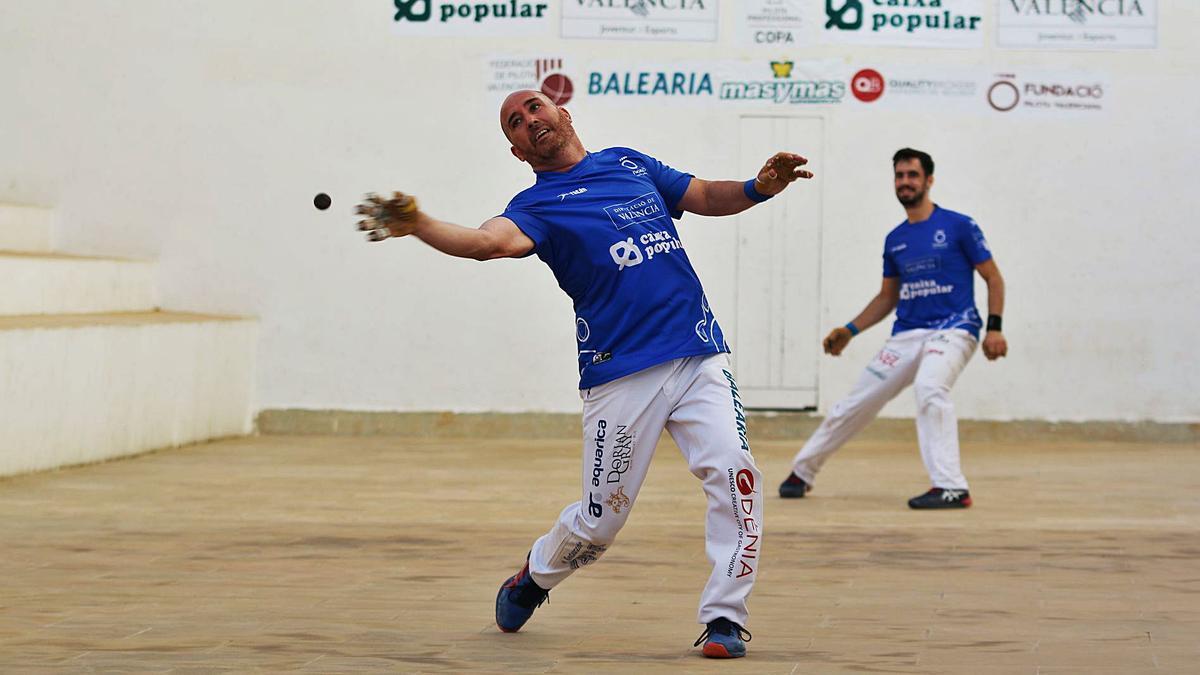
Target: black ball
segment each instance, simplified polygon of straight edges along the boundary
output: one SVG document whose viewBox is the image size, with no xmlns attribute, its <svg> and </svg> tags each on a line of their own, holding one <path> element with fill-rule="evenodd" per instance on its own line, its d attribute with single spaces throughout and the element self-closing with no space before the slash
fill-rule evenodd
<svg viewBox="0 0 1200 675">
<path fill-rule="evenodd" d="M 320 210 L 325 210 L 329 208 L 331 204 L 331 198 L 325 193 L 319 193 L 314 198 L 313 202 L 315 207 Z"/>
</svg>

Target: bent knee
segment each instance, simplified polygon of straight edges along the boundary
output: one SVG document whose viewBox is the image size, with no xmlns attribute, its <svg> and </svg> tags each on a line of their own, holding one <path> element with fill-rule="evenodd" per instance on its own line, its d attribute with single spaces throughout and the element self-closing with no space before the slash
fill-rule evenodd
<svg viewBox="0 0 1200 675">
<path fill-rule="evenodd" d="M 614 542 L 618 534 L 627 521 L 628 510 L 631 505 L 629 499 L 617 500 L 611 498 L 601 502 L 593 502 L 590 506 L 586 515 L 581 514 L 572 530 L 572 534 L 587 543 L 606 547 Z"/>
</svg>

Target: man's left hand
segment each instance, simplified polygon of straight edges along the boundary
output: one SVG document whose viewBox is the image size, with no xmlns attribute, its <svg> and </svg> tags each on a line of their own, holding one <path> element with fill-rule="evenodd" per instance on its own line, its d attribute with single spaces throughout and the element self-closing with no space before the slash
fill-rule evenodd
<svg viewBox="0 0 1200 675">
<path fill-rule="evenodd" d="M 780 193 L 791 183 L 800 178 L 809 179 L 813 177 L 813 172 L 800 168 L 809 163 L 807 159 L 797 154 L 781 152 L 768 159 L 756 177 L 754 186 L 756 191 L 764 195 L 774 195 Z"/>
<path fill-rule="evenodd" d="M 1007 355 L 1007 343 L 1005 338 L 1001 332 L 997 331 L 988 331 L 985 335 L 982 346 L 985 357 L 989 360 L 993 361 Z"/>
</svg>

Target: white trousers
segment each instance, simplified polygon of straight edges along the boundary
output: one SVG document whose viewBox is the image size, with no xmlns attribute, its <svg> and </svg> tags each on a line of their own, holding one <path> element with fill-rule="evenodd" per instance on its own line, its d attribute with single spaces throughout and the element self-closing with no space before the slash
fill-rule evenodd
<svg viewBox="0 0 1200 675">
<path fill-rule="evenodd" d="M 552 529 L 534 543 L 530 557 L 530 573 L 540 587 L 551 589 L 579 568 L 596 561 L 613 542 L 629 516 L 649 467 L 657 443 L 665 427 L 679 446 L 692 474 L 700 479 L 707 498 L 706 555 L 713 568 L 701 597 L 698 622 L 706 623 L 722 616 L 744 626 L 747 620 L 746 600 L 755 580 L 761 551 L 762 519 L 761 477 L 746 441 L 744 412 L 725 353 L 673 360 L 581 392 L 584 401 L 583 430 L 582 500 L 565 507 Z"/>
<path fill-rule="evenodd" d="M 883 406 L 909 384 L 913 384 L 917 401 L 917 431 L 921 455 L 933 487 L 962 490 L 970 489 L 961 471 L 956 414 L 949 396 L 950 390 L 977 347 L 977 341 L 968 333 L 959 329 L 941 330 L 915 329 L 893 335 L 863 372 L 850 394 L 836 405 L 793 460 L 793 472 L 810 485 L 826 460 L 849 439 L 874 419 Z"/>
</svg>

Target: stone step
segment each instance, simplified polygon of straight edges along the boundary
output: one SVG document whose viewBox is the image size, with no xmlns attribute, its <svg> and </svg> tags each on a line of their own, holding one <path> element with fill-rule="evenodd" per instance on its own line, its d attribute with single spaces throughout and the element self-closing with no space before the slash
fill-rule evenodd
<svg viewBox="0 0 1200 675">
<path fill-rule="evenodd" d="M 0 318 L 0 446 L 0 475 L 10 475 L 102 460 L 250 432 L 258 323 L 253 319 L 169 312 L 5 316 Z"/>
<path fill-rule="evenodd" d="M 153 262 L 47 253 L 33 253 L 0 251 L 0 278 L 3 282 L 4 292 L 0 294 L 0 315 L 126 312 L 153 311 L 157 306 L 157 263 Z"/>
</svg>

